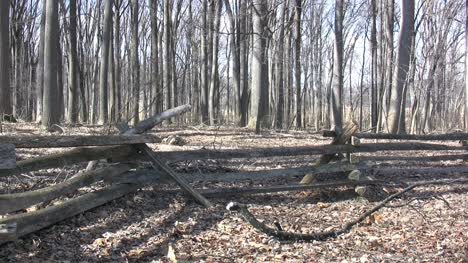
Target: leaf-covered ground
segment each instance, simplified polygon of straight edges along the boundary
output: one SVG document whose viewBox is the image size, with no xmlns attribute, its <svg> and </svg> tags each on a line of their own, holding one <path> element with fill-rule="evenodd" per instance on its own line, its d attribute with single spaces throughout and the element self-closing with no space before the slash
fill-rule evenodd
<svg viewBox="0 0 468 263">
<path fill-rule="evenodd" d="M 217 205 L 210 209 L 205 209 L 180 192 L 174 193 L 175 186 L 151 186 L 48 228 L 22 238 L 15 243 L 10 243 L 0 246 L 0 262 L 153 262 L 174 260 L 196 262 L 415 262 L 466 262 L 468 255 L 468 185 L 453 184 L 449 185 L 421 187 L 396 200 L 347 233 L 335 239 L 319 242 L 287 242 L 279 241 L 255 230 L 237 214 L 226 210 L 224 205 L 233 200 L 249 205 L 249 209 L 261 220 L 272 226 L 278 221 L 285 230 L 306 233 L 333 229 L 357 217 L 375 204 L 358 196 L 352 188 L 347 188 L 216 198 L 209 199 Z M 330 143 L 318 135 L 307 132 L 276 133 L 270 131 L 258 136 L 245 129 L 224 128 L 214 129 L 189 127 L 153 130 L 162 137 L 178 134 L 186 142 L 184 146 L 151 145 L 162 151 L 174 149 L 188 149 L 204 147 L 210 149 L 295 146 L 314 145 Z M 312 164 L 318 156 L 300 156 L 292 158 L 283 157 L 221 161 L 213 160 L 173 164 L 173 168 L 181 173 L 201 174 L 249 170 L 260 170 L 302 166 Z M 62 181 L 84 168 L 86 164 L 45 170 L 8 178 L 0 178 L 0 194 L 36 189 Z M 379 175 L 377 167 L 438 167 L 467 165 L 462 160 L 426 163 L 398 161 L 377 164 L 371 173 L 376 179 L 401 180 L 423 180 L 466 177 L 466 174 L 406 174 Z M 195 183 L 196 188 L 236 187 L 285 184 L 298 182 L 300 177 L 267 181 L 252 180 L 248 182 L 228 183 Z M 40 133 L 36 126 L 26 124 L 8 126 L 7 132 L 26 135 Z M 65 149 L 17 149 L 20 160 Z M 94 127 L 75 127 L 66 129 L 71 134 L 96 134 L 108 132 Z M 450 153 L 446 152 L 391 152 L 384 155 L 420 156 Z M 98 184 L 91 187 L 80 189 L 81 194 L 103 186 Z"/>
</svg>

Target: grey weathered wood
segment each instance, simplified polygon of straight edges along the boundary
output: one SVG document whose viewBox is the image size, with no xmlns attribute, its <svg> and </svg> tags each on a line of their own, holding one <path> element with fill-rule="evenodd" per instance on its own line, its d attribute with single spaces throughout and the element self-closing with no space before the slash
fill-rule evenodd
<svg viewBox="0 0 468 263">
<path fill-rule="evenodd" d="M 134 191 L 141 187 L 140 185 L 130 184 L 119 184 L 110 186 L 97 191 L 85 194 L 76 198 L 71 199 L 59 204 L 31 212 L 12 215 L 2 219 L 0 219 L 0 224 L 6 224 L 17 223 L 17 237 L 20 237 L 47 227 L 68 218 L 104 204 Z M 0 241 L 0 245 L 8 241 Z"/>
<path fill-rule="evenodd" d="M 329 145 L 309 146 L 287 147 L 255 148 L 257 149 L 234 149 L 212 150 L 207 149 L 189 150 L 185 150 L 161 152 L 161 157 L 170 162 L 177 162 L 191 160 L 222 159 L 265 158 L 263 157 L 286 156 L 317 155 L 324 154 L 342 153 L 351 152 L 351 153 L 366 152 L 395 151 L 418 151 L 422 150 L 441 151 L 464 151 L 468 150 L 468 146 L 454 146 L 413 142 L 415 143 L 388 143 L 374 144 L 370 143 L 357 146 L 347 145 Z M 133 157 L 129 156 L 125 157 L 126 159 L 133 158 L 146 158 L 141 155 Z M 112 159 L 116 162 L 121 161 L 118 159 Z M 128 146 L 120 146 L 123 147 L 130 147 Z"/>
<path fill-rule="evenodd" d="M 335 173 L 351 171 L 357 169 L 365 169 L 366 164 L 362 164 L 358 166 L 344 163 L 337 163 L 333 164 L 328 164 L 320 166 L 307 166 L 295 168 L 254 171 L 247 171 L 227 173 L 201 174 L 177 174 L 188 182 L 236 182 L 244 180 L 265 180 L 298 176 L 303 176 L 304 174 L 312 172 L 317 174 L 326 173 Z M 111 177 L 105 180 L 110 183 L 129 183 L 154 184 L 154 183 L 161 184 L 171 183 L 170 179 L 165 176 L 161 176 L 161 174 L 152 170 L 140 170 L 138 171 L 125 173 L 121 176 Z"/>
<path fill-rule="evenodd" d="M 129 146 L 103 146 L 101 147 L 81 147 L 69 151 L 23 160 L 17 162 L 17 167 L 12 169 L 0 170 L 0 177 L 4 177 L 36 170 L 65 166 L 93 160 L 112 158 L 117 158 L 121 161 L 125 161 L 130 156 L 137 156 L 135 149 Z"/>
<path fill-rule="evenodd" d="M 194 189 L 182 178 L 175 173 L 165 162 L 161 161 L 157 153 L 153 152 L 146 144 L 141 144 L 143 145 L 138 145 L 134 146 L 142 151 L 151 159 L 153 167 L 158 170 L 161 170 L 168 176 L 173 180 L 184 190 L 206 207 L 211 207 L 212 205 L 210 201 L 205 198 L 198 192 Z"/>
<path fill-rule="evenodd" d="M 11 169 L 16 167 L 16 161 L 15 146 L 12 144 L 0 144 L 0 170 L 5 169 Z"/>
<path fill-rule="evenodd" d="M 358 125 L 354 122 L 351 121 L 346 123 L 345 127 L 341 130 L 337 131 L 337 136 L 333 138 L 331 145 L 343 145 L 349 141 L 351 137 L 358 129 Z M 330 154 L 324 154 L 320 156 L 319 160 L 316 161 L 315 165 L 321 165 L 329 163 L 335 156 L 335 152 Z M 302 179 L 300 183 L 303 184 L 308 184 L 314 181 L 314 174 L 306 174 Z M 339 120 L 335 120 L 335 125 L 341 128 L 341 114 L 337 115 L 334 111 L 334 117 L 340 116 Z M 348 162 L 350 159 L 350 155 L 348 151 L 346 155 Z M 335 112 L 338 109 L 334 109 Z"/>
<path fill-rule="evenodd" d="M 166 152 L 160 153 L 160 157 L 167 162 L 177 162 L 189 160 L 223 159 L 242 158 L 257 158 L 279 156 L 288 156 L 311 155 L 350 152 L 368 152 L 391 151 L 415 151 L 420 150 L 443 151 L 464 151 L 468 150 L 468 146 L 453 146 L 436 144 L 420 143 L 393 143 L 371 144 L 362 144 L 358 146 L 346 145 L 332 145 L 272 148 L 209 150 L 205 149 L 195 150 Z M 20 161 L 15 169 L 0 170 L 0 177 L 7 176 L 30 171 L 74 164 L 86 161 L 111 158 L 111 162 L 117 162 L 149 158 L 137 152 L 132 146 L 125 145 L 123 146 L 114 146 L 90 148 L 78 148 L 62 153 Z"/>
<path fill-rule="evenodd" d="M 102 146 L 119 145 L 130 144 L 153 143 L 158 143 L 162 141 L 159 137 L 152 135 L 137 135 L 133 136 L 115 135 L 92 135 L 83 136 L 79 135 L 67 136 L 4 136 L 0 137 L 0 144 L 5 143 L 14 144 L 16 148 L 40 148 L 63 147 L 93 146 Z"/>
<path fill-rule="evenodd" d="M 468 159 L 468 154 L 454 154 L 452 155 L 443 155 L 421 156 L 397 156 L 399 155 L 393 156 L 361 156 L 359 159 L 363 161 L 381 161 L 385 162 L 386 161 L 414 161 L 429 162 L 433 161 L 454 160 L 464 160 Z"/>
<path fill-rule="evenodd" d="M 35 190 L 20 193 L 6 194 L 0 195 L 0 214 L 16 211 L 26 208 L 38 203 L 48 201 L 73 192 L 81 187 L 86 186 L 101 180 L 106 177 L 106 178 L 113 177 L 128 171 L 132 166 L 124 164 L 119 164 L 119 165 L 103 168 L 96 170 L 80 172 L 73 177 L 65 181 L 58 184 Z"/>
<path fill-rule="evenodd" d="M 151 129 L 158 124 L 162 123 L 163 121 L 174 117 L 187 112 L 190 111 L 191 107 L 190 105 L 183 105 L 172 109 L 167 110 L 159 114 L 144 120 L 138 123 L 135 127 L 124 132 L 124 135 L 140 134 L 145 132 Z"/>
<path fill-rule="evenodd" d="M 459 133 L 437 134 L 422 135 L 406 134 L 401 134 L 367 133 L 355 133 L 354 136 L 358 138 L 365 139 L 376 139 L 399 140 L 438 140 L 449 141 L 468 140 L 468 133 Z M 334 137 L 335 133 L 325 132 L 322 135 L 325 137 Z"/>
<path fill-rule="evenodd" d="M 4 242 L 13 241 L 17 239 L 17 224 L 15 223 L 10 223 L 6 224 L 0 224 L 0 244 Z"/>
<path fill-rule="evenodd" d="M 187 182 L 176 174 L 164 161 L 158 154 L 154 152 L 145 144 L 134 145 L 134 149 L 135 148 L 145 153 L 145 154 L 150 160 L 154 169 L 163 171 L 167 176 L 173 180 L 184 190 L 206 207 L 211 207 L 212 205 L 210 201 L 205 198 L 191 187 Z M 158 123 L 189 111 L 192 107 L 189 105 L 184 105 L 166 111 L 162 113 L 151 118 L 149 118 L 137 124 L 133 129 L 125 130 L 124 131 L 125 127 L 121 126 L 118 127 L 123 135 L 130 135 L 135 134 L 142 133 L 152 128 Z"/>
</svg>

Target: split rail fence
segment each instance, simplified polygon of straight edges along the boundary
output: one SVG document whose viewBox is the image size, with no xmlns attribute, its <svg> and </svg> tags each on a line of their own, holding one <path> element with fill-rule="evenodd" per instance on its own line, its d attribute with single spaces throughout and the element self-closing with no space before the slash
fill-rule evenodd
<svg viewBox="0 0 468 263">
<path fill-rule="evenodd" d="M 382 183 L 382 181 L 350 178 L 357 171 L 364 171 L 369 168 L 368 161 L 412 160 L 417 161 L 468 160 L 467 146 L 435 144 L 419 141 L 436 140 L 452 141 L 468 140 L 468 133 L 461 133 L 438 135 L 402 135 L 357 133 L 357 124 L 349 122 L 340 133 L 326 131 L 323 136 L 333 136 L 331 145 L 293 147 L 213 150 L 206 149 L 165 152 L 155 152 L 146 144 L 162 142 L 158 136 L 143 134 L 164 121 L 189 111 L 190 105 L 184 105 L 166 111 L 143 121 L 131 128 L 125 125 L 118 125 L 121 134 L 102 136 L 4 136 L 0 137 L 0 177 L 13 176 L 28 172 L 89 162 L 87 169 L 60 183 L 40 189 L 17 193 L 0 195 L 0 215 L 4 215 L 0 222 L 0 245 L 52 225 L 65 219 L 92 209 L 137 190 L 149 184 L 159 184 L 176 183 L 188 194 L 207 208 L 213 204 L 206 198 L 227 195 L 264 193 L 286 191 L 299 191 L 311 189 L 345 186 L 362 186 Z M 177 174 L 167 164 L 190 160 L 263 158 L 277 156 L 300 156 L 303 155 L 321 155 L 314 165 L 291 168 L 269 170 L 198 175 Z M 304 176 L 300 184 L 275 186 L 210 189 L 194 189 L 189 183 L 214 181 L 225 182 L 265 179 Z M 80 188 L 96 183 L 105 181 L 106 187 L 32 212 L 20 212 L 38 203 L 48 202 L 65 195 L 73 193 Z M 453 154 L 430 156 L 399 156 L 363 157 L 358 162 L 351 154 L 390 151 L 457 151 Z M 15 148 L 49 148 L 51 147 L 76 147 L 71 150 L 16 162 Z M 392 173 L 400 171 L 424 173 L 448 173 L 455 172 L 468 173 L 468 166 L 453 166 L 442 168 L 418 168 L 410 169 L 388 168 L 379 170 L 379 174 Z M 326 183 L 313 183 L 315 173 L 351 173 L 345 180 Z M 411 142 L 373 143 L 360 143 L 360 139 L 412 140 Z M 153 169 L 135 169 L 138 161 L 151 162 Z M 110 165 L 103 168 L 95 169 L 96 161 L 106 159 Z M 338 155 L 346 154 L 346 160 L 331 163 Z"/>
</svg>

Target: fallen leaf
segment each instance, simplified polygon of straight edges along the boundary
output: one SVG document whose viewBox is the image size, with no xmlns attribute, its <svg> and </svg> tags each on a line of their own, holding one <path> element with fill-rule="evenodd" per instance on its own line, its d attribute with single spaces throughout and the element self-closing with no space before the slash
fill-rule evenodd
<svg viewBox="0 0 468 263">
<path fill-rule="evenodd" d="M 167 258 L 170 262 L 175 262 L 173 263 L 177 262 L 177 261 L 174 250 L 171 244 L 169 244 L 168 247 L 168 251 L 166 256 Z"/>
<path fill-rule="evenodd" d="M 329 203 L 318 202 L 317 205 L 317 207 L 321 209 L 330 207 L 332 205 Z"/>
</svg>

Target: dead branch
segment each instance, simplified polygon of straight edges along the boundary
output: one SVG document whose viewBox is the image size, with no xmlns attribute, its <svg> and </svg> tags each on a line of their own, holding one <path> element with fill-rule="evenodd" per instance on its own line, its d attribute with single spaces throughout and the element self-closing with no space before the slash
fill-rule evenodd
<svg viewBox="0 0 468 263">
<path fill-rule="evenodd" d="M 459 183 L 468 183 L 468 178 L 461 178 L 463 179 L 447 180 L 426 181 L 412 184 L 397 193 L 391 195 L 360 216 L 358 218 L 347 223 L 338 229 L 330 231 L 325 231 L 308 234 L 289 232 L 272 228 L 263 223 L 258 221 L 254 215 L 248 210 L 246 205 L 233 202 L 229 203 L 226 208 L 231 211 L 238 211 L 248 223 L 258 230 L 270 236 L 276 237 L 281 240 L 296 241 L 322 241 L 330 238 L 334 238 L 351 230 L 356 225 L 364 220 L 375 212 L 382 208 L 391 201 L 414 189 L 414 188 L 427 185 L 433 185 Z"/>
</svg>

